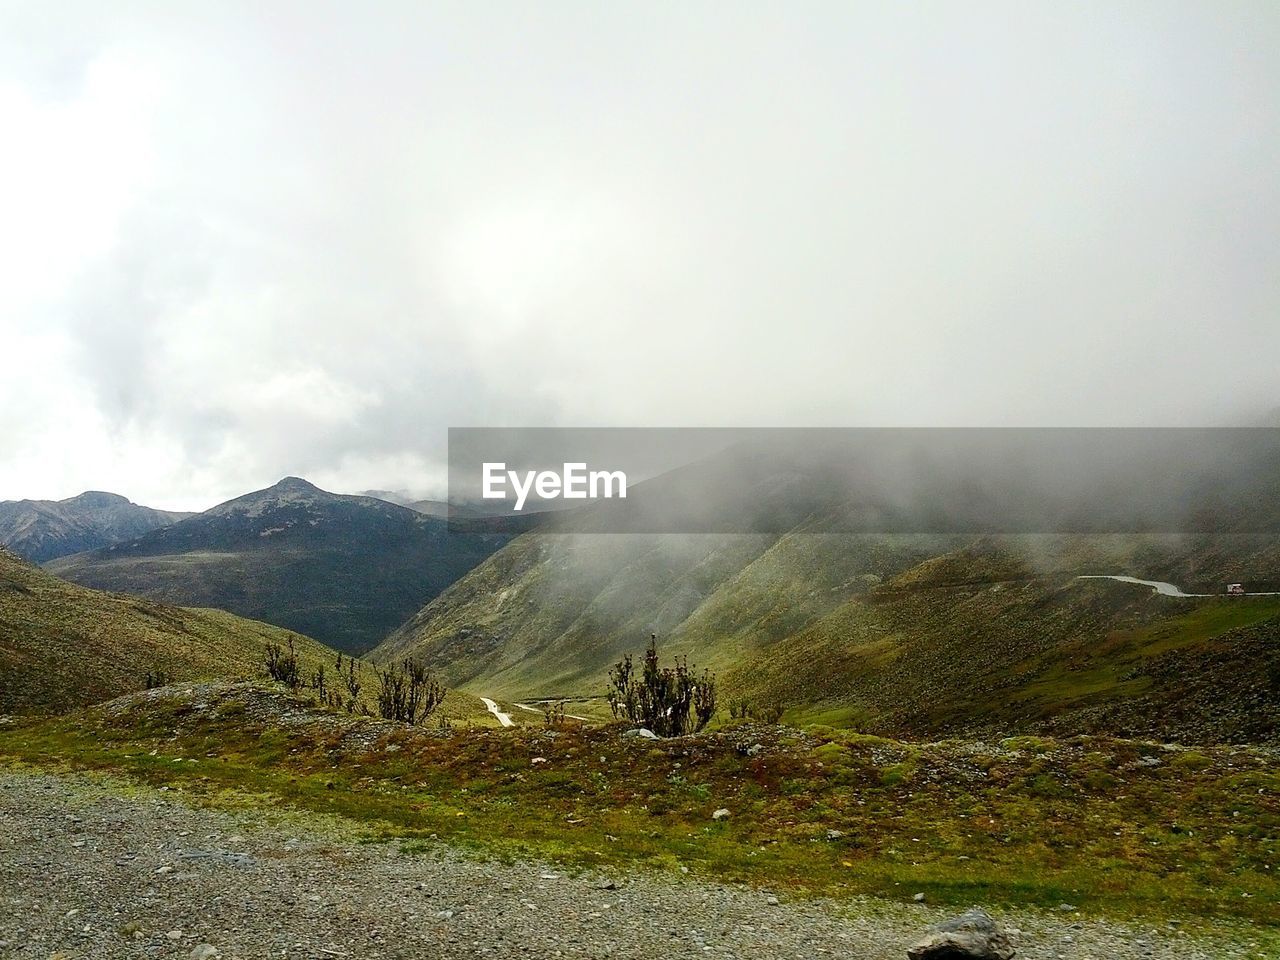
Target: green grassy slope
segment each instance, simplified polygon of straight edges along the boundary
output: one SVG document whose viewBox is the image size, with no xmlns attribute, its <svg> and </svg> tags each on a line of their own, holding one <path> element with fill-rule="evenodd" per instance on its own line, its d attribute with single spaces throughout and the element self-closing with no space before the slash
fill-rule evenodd
<svg viewBox="0 0 1280 960">
<path fill-rule="evenodd" d="M 1079 574 L 1120 572 L 1178 582 L 1190 590 L 1220 590 L 1228 577 L 1259 583 L 1280 565 L 1273 540 L 1208 541 L 1156 536 L 1025 537 L 973 540 L 920 536 L 870 537 L 803 531 L 780 537 L 522 536 L 446 591 L 374 652 L 374 659 L 413 654 L 439 667 L 450 680 L 476 692 L 512 698 L 603 693 L 609 667 L 625 652 L 639 652 L 651 632 L 659 634 L 663 651 L 719 672 L 725 696 L 780 702 L 801 716 L 894 733 L 940 732 L 1003 723 L 1036 730 L 1066 715 L 1092 729 L 1161 732 L 1142 719 L 1170 715 L 1152 706 L 1176 699 L 1177 663 L 1208 656 L 1213 664 L 1201 686 L 1208 723 L 1196 724 L 1187 710 L 1176 728 L 1179 736 L 1253 740 L 1277 735 L 1260 704 L 1274 654 L 1277 605 L 1264 598 L 1183 600 L 1155 595 L 1141 586 L 1075 579 Z M 1143 627 L 1187 638 L 1162 645 L 1118 640 Z"/>
<path fill-rule="evenodd" d="M 650 633 L 670 633 L 724 583 L 770 546 L 772 537 L 560 535 L 526 534 L 490 558 L 417 614 L 369 655 L 375 662 L 410 655 L 439 668 L 450 681 L 489 695 L 511 697 L 596 692 L 609 665 Z"/>
<path fill-rule="evenodd" d="M 336 651 L 304 635 L 218 610 L 174 607 L 141 598 L 107 593 L 64 582 L 0 548 L 0 713 L 55 713 L 112 698 L 144 687 L 148 673 L 164 672 L 171 682 L 264 677 L 264 651 L 268 642 L 286 646 L 292 639 L 303 678 L 309 678 L 323 664 L 332 682 Z M 450 689 L 438 714 L 469 725 L 496 726 L 497 722 L 477 697 Z M 372 709 L 376 704 L 377 678 L 371 665 L 357 664 L 362 701 Z"/>
<path fill-rule="evenodd" d="M 144 686 L 148 672 L 162 671 L 175 679 L 252 675 L 262 671 L 264 646 L 271 641 L 284 645 L 292 638 L 306 672 L 321 663 L 331 663 L 334 651 L 302 635 L 216 610 L 179 608 L 135 597 L 104 593 L 65 582 L 0 549 L 0 711 L 56 711 L 112 697 Z"/>
<path fill-rule="evenodd" d="M 1159 596 L 1141 587 L 1105 581 L 1076 581 L 1073 575 L 1042 575 L 1004 553 L 961 553 L 934 559 L 846 604 L 818 622 L 736 666 L 727 681 L 746 697 L 787 704 L 798 717 L 823 717 L 868 730 L 920 735 L 978 729 L 1094 730 L 1189 740 L 1258 741 L 1280 739 L 1280 720 L 1269 706 L 1280 691 L 1280 597 L 1181 599 Z M 963 582 L 950 578 L 963 570 Z"/>
</svg>

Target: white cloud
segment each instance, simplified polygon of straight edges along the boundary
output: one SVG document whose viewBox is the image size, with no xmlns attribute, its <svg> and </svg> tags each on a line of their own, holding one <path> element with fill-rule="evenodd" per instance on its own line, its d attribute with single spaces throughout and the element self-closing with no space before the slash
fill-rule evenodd
<svg viewBox="0 0 1280 960">
<path fill-rule="evenodd" d="M 1190 423 L 1223 420 L 1274 401 L 1274 357 L 1280 345 L 1280 189 L 1273 172 L 1280 141 L 1280 20 L 1270 5 L 1075 8 L 1018 2 L 977 9 L 871 6 L 620 8 L 335 7 L 285 3 L 14 8 L 0 25 L 0 118 L 17 146 L 0 156 L 0 332 L 11 356 L 0 418 L 12 439 L 0 457 L 0 496 L 45 496 L 104 486 L 155 504 L 199 505 L 296 473 L 346 489 L 389 487 L 436 493 L 446 426 L 496 424 Z"/>
</svg>

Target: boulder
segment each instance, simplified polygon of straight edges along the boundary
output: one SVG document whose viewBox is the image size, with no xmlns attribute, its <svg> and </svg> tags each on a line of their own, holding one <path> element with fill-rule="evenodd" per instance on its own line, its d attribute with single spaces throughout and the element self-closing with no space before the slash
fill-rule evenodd
<svg viewBox="0 0 1280 960">
<path fill-rule="evenodd" d="M 1012 960 L 1016 951 L 1009 937 L 984 910 L 974 908 L 957 917 L 946 920 L 929 928 L 927 935 L 907 950 L 910 960 Z"/>
<path fill-rule="evenodd" d="M 639 738 L 643 739 L 656 740 L 661 739 L 658 735 L 652 731 L 646 728 L 634 728 L 624 732 L 622 736 L 628 738 Z"/>
</svg>

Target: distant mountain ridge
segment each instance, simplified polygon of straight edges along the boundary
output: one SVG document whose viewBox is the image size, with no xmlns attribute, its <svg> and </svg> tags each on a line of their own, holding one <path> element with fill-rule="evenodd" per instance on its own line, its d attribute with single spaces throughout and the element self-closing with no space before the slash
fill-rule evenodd
<svg viewBox="0 0 1280 960">
<path fill-rule="evenodd" d="M 164 511 L 139 505 L 118 494 L 98 491 L 87 491 L 74 497 L 58 501 L 24 499 L 0 502 L 0 543 L 25 559 L 39 563 L 135 538 L 193 515 L 186 512 Z"/>
<path fill-rule="evenodd" d="M 48 566 L 55 574 L 82 585 L 139 595 L 181 605 L 214 607 L 293 629 L 351 653 L 367 650 L 433 597 L 511 538 L 499 532 L 450 533 L 448 522 L 378 498 L 331 494 L 298 477 L 287 477 L 271 487 L 238 497 L 172 525 L 115 545 L 55 561 Z"/>
</svg>

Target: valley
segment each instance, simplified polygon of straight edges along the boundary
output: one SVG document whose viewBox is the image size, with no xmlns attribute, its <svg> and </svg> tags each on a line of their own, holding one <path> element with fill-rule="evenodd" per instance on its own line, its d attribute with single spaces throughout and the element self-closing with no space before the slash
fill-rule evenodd
<svg viewBox="0 0 1280 960">
<path fill-rule="evenodd" d="M 511 700 L 600 696 L 607 689 L 609 668 L 653 632 L 666 652 L 718 672 L 726 698 L 782 706 L 785 717 L 814 718 L 887 736 L 941 736 L 1004 729 L 1035 732 L 1083 730 L 1207 742 L 1271 742 L 1279 735 L 1274 701 L 1280 660 L 1273 638 L 1280 627 L 1280 601 L 1268 590 L 1227 598 L 1224 585 L 1252 570 L 1255 583 L 1278 562 L 1271 539 L 1102 536 L 973 538 L 828 534 L 804 530 L 785 537 L 525 534 L 463 577 L 372 652 L 374 662 L 410 656 L 424 660 L 464 689 Z M 1086 571 L 1118 566 L 1154 573 L 1189 573 L 1193 586 L 1220 584 L 1216 593 L 1146 590 Z M 1183 670 L 1203 678 L 1184 687 Z"/>
<path fill-rule="evenodd" d="M 65 579 L 98 589 L 120 591 L 183 606 L 215 607 L 302 633 L 352 654 L 366 651 L 423 604 L 511 538 L 501 532 L 450 533 L 446 520 L 374 498 L 330 494 L 299 478 L 287 478 L 272 487 L 246 495 L 137 538 L 50 562 L 48 569 Z"/>
<path fill-rule="evenodd" d="M 777 911 L 786 923 L 741 920 L 712 936 L 712 913 L 686 906 L 663 935 L 707 953 L 798 948 L 799 937 L 825 937 L 834 951 L 856 930 L 862 956 L 899 957 L 929 923 L 979 903 L 1017 933 L 1020 957 L 1198 957 L 1258 960 L 1280 945 L 1275 845 L 1280 838 L 1280 597 L 1271 588 L 1280 550 L 1272 536 L 852 534 L 818 510 L 784 533 L 661 534 L 577 532 L 573 513 L 531 530 L 475 517 L 460 527 L 377 498 L 336 496 L 294 478 L 133 539 L 38 566 L 0 553 L 0 775 L 11 794 L 56 797 L 32 820 L 51 839 L 63 810 L 108 808 L 130 835 L 153 836 L 165 863 L 126 849 L 108 866 L 82 854 L 59 868 L 69 891 L 139 883 L 131 864 L 172 873 L 222 906 L 200 913 L 184 887 L 152 879 L 141 911 L 119 899 L 108 916 L 77 892 L 65 899 L 79 926 L 33 910 L 20 924 L 23 958 L 46 948 L 122 958 L 140 944 L 254 957 L 244 931 L 260 930 L 227 891 L 250 888 L 262 903 L 278 895 L 279 877 L 230 842 L 214 847 L 165 840 L 171 816 L 215 838 L 253 829 L 318 891 L 326 870 L 307 850 L 340 858 L 324 919 L 288 910 L 289 938 L 317 958 L 365 951 L 406 958 L 417 947 L 463 958 L 506 949 L 516 932 L 565 955 L 652 955 L 651 931 L 627 923 L 688 895 L 730 910 Z M 613 713 L 610 671 L 652 639 L 661 667 L 714 674 L 715 702 L 697 731 L 664 738 Z M 0 871 L 21 889 L 35 883 L 35 862 L 0 852 Z M 402 715 L 410 675 L 434 691 L 426 713 Z M 355 925 L 387 897 L 398 905 L 371 941 Z M 114 849 L 107 828 L 73 830 L 72 850 Z M 298 657 L 288 683 L 271 682 L 271 649 Z M 422 877 L 407 897 L 388 890 L 385 871 Z M 576 905 L 607 890 L 610 915 Z M 161 820 L 133 798 L 166 798 Z"/>
</svg>

